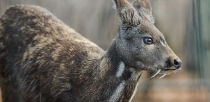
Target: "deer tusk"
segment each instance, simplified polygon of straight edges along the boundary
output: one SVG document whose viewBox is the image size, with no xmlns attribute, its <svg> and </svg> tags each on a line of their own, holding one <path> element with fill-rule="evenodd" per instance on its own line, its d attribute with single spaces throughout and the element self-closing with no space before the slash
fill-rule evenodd
<svg viewBox="0 0 210 102">
<path fill-rule="evenodd" d="M 159 69 L 153 76 L 148 79 L 152 79 L 153 78 L 161 72 L 161 69 Z"/>
<path fill-rule="evenodd" d="M 176 74 L 179 70 L 183 70 L 181 68 L 177 70 L 176 70 L 171 73 L 167 73 L 162 75 L 160 78 L 160 79 L 170 74 Z"/>
<path fill-rule="evenodd" d="M 160 79 L 166 76 L 168 74 L 165 74 L 161 76 Z"/>
</svg>

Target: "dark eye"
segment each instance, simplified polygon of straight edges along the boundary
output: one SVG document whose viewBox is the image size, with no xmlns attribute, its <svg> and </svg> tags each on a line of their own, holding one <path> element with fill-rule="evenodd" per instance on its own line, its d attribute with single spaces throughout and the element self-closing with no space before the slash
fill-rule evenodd
<svg viewBox="0 0 210 102">
<path fill-rule="evenodd" d="M 145 44 L 153 44 L 153 39 L 149 37 L 144 37 L 143 39 Z"/>
</svg>

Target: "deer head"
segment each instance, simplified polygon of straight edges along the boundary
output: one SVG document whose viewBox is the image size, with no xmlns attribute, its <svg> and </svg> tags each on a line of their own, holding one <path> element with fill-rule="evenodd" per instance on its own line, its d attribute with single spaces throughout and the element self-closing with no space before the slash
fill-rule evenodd
<svg viewBox="0 0 210 102">
<path fill-rule="evenodd" d="M 182 62 L 172 50 L 167 43 L 165 39 L 163 34 L 155 27 L 154 23 L 154 19 L 152 15 L 152 9 L 150 4 L 148 0 L 135 0 L 132 5 L 131 3 L 130 3 L 126 0 L 113 0 L 115 6 L 114 6 L 116 10 L 120 21 L 118 35 L 115 40 L 116 46 L 117 51 L 121 59 L 125 64 L 134 68 L 137 70 L 146 70 L 157 71 L 157 73 L 161 73 L 165 75 L 169 73 L 168 72 L 180 69 L 181 65 Z"/>
</svg>

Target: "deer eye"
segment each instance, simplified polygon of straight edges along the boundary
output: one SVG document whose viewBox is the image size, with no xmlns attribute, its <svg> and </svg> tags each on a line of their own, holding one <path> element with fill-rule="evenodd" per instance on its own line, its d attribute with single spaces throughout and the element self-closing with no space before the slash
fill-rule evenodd
<svg viewBox="0 0 210 102">
<path fill-rule="evenodd" d="M 143 39 L 145 44 L 153 44 L 153 39 L 149 37 L 144 37 Z"/>
</svg>

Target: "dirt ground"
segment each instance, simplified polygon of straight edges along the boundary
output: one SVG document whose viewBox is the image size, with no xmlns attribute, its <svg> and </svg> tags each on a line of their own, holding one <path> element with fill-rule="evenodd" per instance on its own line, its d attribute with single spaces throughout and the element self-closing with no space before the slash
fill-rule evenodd
<svg viewBox="0 0 210 102">
<path fill-rule="evenodd" d="M 146 96 L 145 94 L 143 85 L 140 79 L 139 89 L 136 94 L 132 102 L 209 102 L 210 90 L 210 88 L 209 87 L 202 84 L 201 85 L 202 81 L 199 80 L 201 79 L 197 79 L 188 73 L 183 71 L 178 74 L 168 76 L 162 79 L 155 79 L 152 86 L 150 86 L 149 91 L 148 89 Z M 149 82 L 146 79 L 143 83 Z"/>
<path fill-rule="evenodd" d="M 138 92 L 137 93 L 134 98 L 133 101 L 134 102 L 208 102 L 207 98 L 209 97 L 207 96 L 210 96 L 206 91 L 205 89 L 193 89 L 195 90 L 191 89 L 187 90 L 178 89 L 178 90 L 166 88 L 167 89 L 153 89 L 149 91 L 148 96 L 146 96 L 145 98 L 144 93 Z"/>
</svg>

